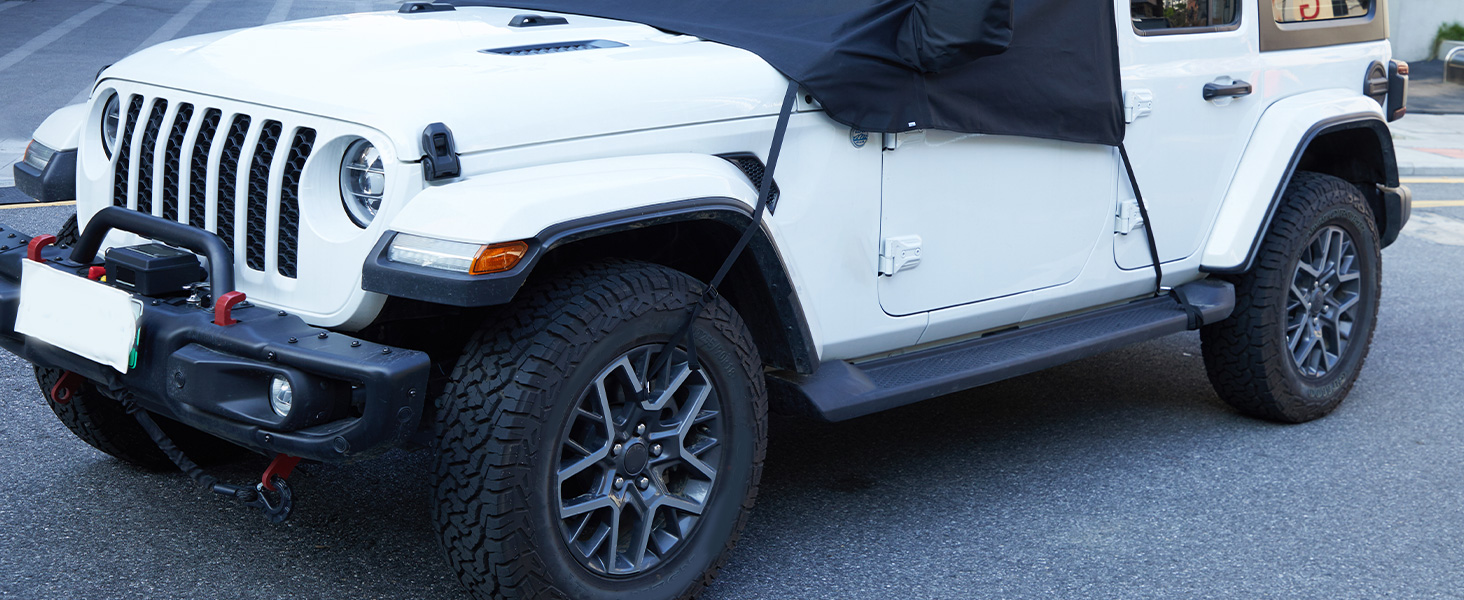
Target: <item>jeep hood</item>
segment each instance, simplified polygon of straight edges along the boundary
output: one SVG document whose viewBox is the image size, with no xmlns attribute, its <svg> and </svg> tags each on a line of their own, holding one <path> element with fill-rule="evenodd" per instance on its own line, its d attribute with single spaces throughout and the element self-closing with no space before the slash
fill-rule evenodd
<svg viewBox="0 0 1464 600">
<path fill-rule="evenodd" d="M 311 19 L 182 39 L 146 49 L 105 70 L 106 77 L 189 91 L 357 123 L 380 131 L 393 140 L 398 158 L 409 161 L 421 157 L 420 136 L 426 125 L 440 121 L 452 128 L 460 154 L 567 139 L 773 114 L 777 112 L 788 81 L 753 53 L 632 23 L 570 15 L 568 25 L 509 27 L 511 18 L 526 11 L 495 8 L 463 8 L 423 14 L 373 13 Z M 501 50 L 598 40 L 607 47 L 537 54 L 505 53 Z"/>
</svg>

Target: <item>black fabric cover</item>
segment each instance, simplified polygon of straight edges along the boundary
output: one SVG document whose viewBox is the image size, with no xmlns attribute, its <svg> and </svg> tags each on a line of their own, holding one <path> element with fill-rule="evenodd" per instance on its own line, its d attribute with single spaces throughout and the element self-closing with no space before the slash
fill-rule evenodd
<svg viewBox="0 0 1464 600">
<path fill-rule="evenodd" d="M 1117 146 L 1124 136 L 1113 1 L 1109 0 L 492 0 L 471 3 L 594 16 L 638 22 L 723 43 L 753 52 L 814 95 L 834 119 L 855 128 L 875 132 L 897 132 L 921 129 L 1022 136 Z"/>
</svg>

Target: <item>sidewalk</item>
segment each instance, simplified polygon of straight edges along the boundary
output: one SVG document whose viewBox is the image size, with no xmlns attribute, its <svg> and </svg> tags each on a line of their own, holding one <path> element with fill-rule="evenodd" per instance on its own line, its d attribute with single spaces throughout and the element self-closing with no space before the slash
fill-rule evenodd
<svg viewBox="0 0 1464 600">
<path fill-rule="evenodd" d="M 14 186 L 13 175 L 13 165 L 23 159 L 24 152 L 29 140 L 22 140 L 0 139 L 0 188 Z"/>
<path fill-rule="evenodd" d="M 1437 115 L 1429 114 L 1411 114 L 1391 124 L 1400 176 L 1464 176 L 1464 114 Z M 1464 86 L 1460 86 L 1463 94 Z"/>
</svg>

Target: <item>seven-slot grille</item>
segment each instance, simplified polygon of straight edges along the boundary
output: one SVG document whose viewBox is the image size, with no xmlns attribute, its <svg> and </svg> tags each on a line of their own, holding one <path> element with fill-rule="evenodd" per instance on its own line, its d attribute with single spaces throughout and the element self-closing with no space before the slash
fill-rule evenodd
<svg viewBox="0 0 1464 600">
<path fill-rule="evenodd" d="M 222 109 L 179 103 L 169 119 L 169 101 L 164 98 L 147 98 L 134 94 L 125 103 L 125 119 L 113 171 L 113 204 L 217 232 L 232 252 L 237 238 L 244 241 L 244 266 L 262 272 L 272 251 L 279 276 L 297 277 L 300 214 L 299 191 L 303 170 L 315 143 L 316 131 L 310 127 L 290 126 L 274 119 L 257 120 L 246 114 L 226 113 Z M 277 188 L 271 186 L 275 156 L 285 154 Z M 271 249 L 266 242 L 269 224 L 277 222 L 276 243 Z"/>
</svg>

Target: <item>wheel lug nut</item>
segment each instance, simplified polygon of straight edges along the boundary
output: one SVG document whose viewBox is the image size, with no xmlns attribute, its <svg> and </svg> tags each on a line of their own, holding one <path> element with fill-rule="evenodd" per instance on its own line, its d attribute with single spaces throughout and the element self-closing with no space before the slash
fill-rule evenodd
<svg viewBox="0 0 1464 600">
<path fill-rule="evenodd" d="M 637 485 L 639 489 L 644 490 L 648 489 L 650 482 L 649 478 L 643 477 L 637 481 Z"/>
<path fill-rule="evenodd" d="M 646 426 L 643 424 L 639 424 L 635 430 L 637 435 L 643 435 L 646 430 Z"/>
<path fill-rule="evenodd" d="M 620 477 L 616 477 L 614 481 L 614 485 L 615 489 L 623 489 L 626 483 L 624 479 Z"/>
<path fill-rule="evenodd" d="M 616 443 L 612 448 L 612 452 L 614 455 L 618 455 L 622 452 L 623 448 L 622 444 Z"/>
<path fill-rule="evenodd" d="M 660 456 L 662 452 L 662 446 L 658 444 L 651 447 L 651 454 L 654 456 Z"/>
</svg>

